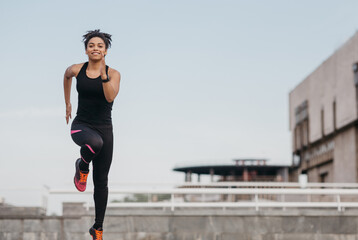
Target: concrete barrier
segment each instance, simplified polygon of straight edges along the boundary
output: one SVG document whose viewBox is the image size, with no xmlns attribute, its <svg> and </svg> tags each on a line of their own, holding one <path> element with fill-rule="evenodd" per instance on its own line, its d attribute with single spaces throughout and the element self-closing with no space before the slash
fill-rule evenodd
<svg viewBox="0 0 358 240">
<path fill-rule="evenodd" d="M 173 212 L 168 209 L 123 209 L 119 210 L 108 208 L 104 226 L 105 231 L 103 236 L 105 240 L 302 240 L 358 240 L 358 212 L 354 210 L 342 212 L 327 210 L 291 209 L 286 211 L 278 210 L 267 210 L 263 211 L 228 209 L 224 211 L 220 209 L 179 209 Z M 0 240 L 81 240 L 90 239 L 88 229 L 93 223 L 94 217 L 91 213 L 93 209 L 86 210 L 83 206 L 69 203 L 64 205 L 64 216 L 0 216 Z M 76 210 L 78 215 L 73 214 Z"/>
</svg>

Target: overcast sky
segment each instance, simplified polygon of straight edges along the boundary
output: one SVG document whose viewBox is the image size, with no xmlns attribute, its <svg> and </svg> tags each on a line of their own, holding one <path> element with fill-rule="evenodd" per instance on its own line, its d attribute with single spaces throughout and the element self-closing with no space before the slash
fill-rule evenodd
<svg viewBox="0 0 358 240">
<path fill-rule="evenodd" d="M 356 32 L 358 25 L 358 1 L 301 0 L 247 1 L 207 0 L 155 1 L 33 1 L 0 1 L 1 46 L 0 129 L 0 196 L 15 201 L 3 188 L 51 186 L 73 188 L 74 162 L 79 156 L 79 148 L 70 137 L 70 125 L 66 125 L 63 91 L 63 73 L 69 65 L 87 61 L 81 36 L 88 30 L 99 29 L 112 34 L 113 44 L 106 58 L 107 65 L 120 71 L 122 76 L 120 92 L 113 106 L 113 120 L 115 141 L 113 162 L 110 173 L 110 184 L 134 182 L 183 182 L 184 174 L 171 171 L 175 165 L 202 161 L 230 163 L 235 157 L 268 158 L 271 163 L 291 164 L 291 139 L 288 124 L 288 93 Z M 74 86 L 71 97 L 74 117 L 77 107 L 77 95 Z"/>
</svg>

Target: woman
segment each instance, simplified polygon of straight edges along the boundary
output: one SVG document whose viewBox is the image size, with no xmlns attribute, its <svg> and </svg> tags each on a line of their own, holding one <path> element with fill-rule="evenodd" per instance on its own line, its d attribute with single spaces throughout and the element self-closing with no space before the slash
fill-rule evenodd
<svg viewBox="0 0 358 240">
<path fill-rule="evenodd" d="M 102 240 L 103 228 L 103 224 L 108 197 L 108 174 L 112 160 L 113 146 L 113 134 L 111 114 L 113 102 L 119 92 L 120 78 L 120 73 L 116 70 L 105 65 L 105 58 L 108 49 L 111 45 L 111 35 L 99 31 L 98 29 L 93 31 L 89 31 L 83 37 L 86 53 L 88 56 L 88 62 L 73 65 L 67 68 L 64 75 L 64 91 L 66 107 L 66 121 L 68 125 L 71 115 L 71 106 L 70 97 L 72 77 L 76 77 L 77 81 L 76 87 L 78 92 L 78 105 L 77 114 L 71 125 L 71 136 L 74 142 L 81 147 L 80 152 L 81 158 L 76 159 L 75 166 L 76 171 L 74 178 L 75 187 L 81 192 L 85 191 L 90 162 L 92 161 L 94 189 L 95 215 L 95 222 L 89 231 L 94 240 Z"/>
</svg>

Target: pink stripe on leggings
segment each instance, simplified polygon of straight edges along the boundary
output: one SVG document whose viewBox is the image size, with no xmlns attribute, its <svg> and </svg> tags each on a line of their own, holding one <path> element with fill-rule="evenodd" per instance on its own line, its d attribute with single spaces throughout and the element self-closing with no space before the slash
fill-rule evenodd
<svg viewBox="0 0 358 240">
<path fill-rule="evenodd" d="M 90 150 L 91 152 L 95 154 L 95 153 L 91 147 L 87 144 L 86 145 Z"/>
<path fill-rule="evenodd" d="M 83 157 L 81 155 L 82 160 L 87 164 L 89 164 L 89 163 L 85 161 Z"/>
<path fill-rule="evenodd" d="M 71 134 L 78 133 L 76 132 L 81 132 L 83 130 L 71 130 Z"/>
</svg>

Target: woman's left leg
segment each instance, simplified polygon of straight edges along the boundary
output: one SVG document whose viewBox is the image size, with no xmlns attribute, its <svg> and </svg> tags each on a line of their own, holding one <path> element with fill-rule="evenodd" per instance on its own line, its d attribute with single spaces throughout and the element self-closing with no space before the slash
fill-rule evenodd
<svg viewBox="0 0 358 240">
<path fill-rule="evenodd" d="M 112 160 L 113 152 L 113 132 L 111 127 L 107 126 L 99 129 L 102 136 L 103 141 L 103 145 L 101 150 L 99 154 L 92 160 L 93 168 L 94 195 L 95 211 L 95 225 L 92 227 L 96 229 L 101 228 L 103 224 L 108 198 L 108 176 Z"/>
</svg>

